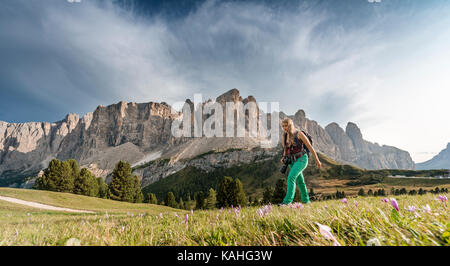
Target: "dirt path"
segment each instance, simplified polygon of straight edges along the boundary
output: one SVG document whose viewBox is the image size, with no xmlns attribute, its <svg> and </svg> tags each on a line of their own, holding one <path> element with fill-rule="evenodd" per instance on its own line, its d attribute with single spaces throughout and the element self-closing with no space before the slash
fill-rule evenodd
<svg viewBox="0 0 450 266">
<path fill-rule="evenodd" d="M 83 210 L 78 210 L 66 208 L 57 207 L 38 203 L 34 202 L 27 201 L 9 197 L 0 196 L 0 200 L 2 200 L 10 202 L 24 205 L 36 208 L 49 210 L 62 211 L 72 212 L 81 213 L 94 213 L 96 212 Z"/>
</svg>

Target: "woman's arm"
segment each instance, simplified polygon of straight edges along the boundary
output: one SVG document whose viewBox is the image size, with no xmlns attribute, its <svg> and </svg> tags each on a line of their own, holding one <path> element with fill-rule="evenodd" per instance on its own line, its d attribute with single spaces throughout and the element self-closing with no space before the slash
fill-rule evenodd
<svg viewBox="0 0 450 266">
<path fill-rule="evenodd" d="M 299 131 L 298 134 L 298 138 L 302 140 L 305 144 L 309 150 L 310 151 L 312 152 L 315 158 L 316 162 L 320 165 L 321 165 L 320 161 L 316 152 L 309 141 L 309 140 L 303 132 Z"/>
</svg>

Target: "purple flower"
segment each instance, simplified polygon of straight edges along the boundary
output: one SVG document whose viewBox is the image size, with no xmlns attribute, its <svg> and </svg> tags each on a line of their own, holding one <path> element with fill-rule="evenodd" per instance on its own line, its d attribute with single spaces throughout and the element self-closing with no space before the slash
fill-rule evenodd
<svg viewBox="0 0 450 266">
<path fill-rule="evenodd" d="M 126 226 L 122 226 L 121 231 L 122 229 L 122 233 L 124 231 L 125 227 Z"/>
<path fill-rule="evenodd" d="M 396 202 L 395 198 L 390 198 L 392 206 L 399 212 L 399 207 L 397 201 Z"/>
<path fill-rule="evenodd" d="M 354 201 L 355 207 L 358 207 L 358 204 L 356 200 Z"/>
<path fill-rule="evenodd" d="M 414 206 L 407 206 L 409 207 L 405 210 L 407 210 L 411 212 L 415 212 L 416 211 L 416 207 Z"/>
<path fill-rule="evenodd" d="M 191 208 L 191 215 L 193 215 L 193 210 Z"/>
<path fill-rule="evenodd" d="M 302 209 L 304 208 L 303 204 L 299 203 L 301 202 L 295 202 L 297 203 L 289 204 L 289 207 L 297 209 Z"/>
<path fill-rule="evenodd" d="M 390 201 L 386 198 L 384 198 L 380 200 L 383 201 L 381 202 L 387 203 Z"/>
<path fill-rule="evenodd" d="M 331 228 L 327 226 L 316 222 L 317 226 L 318 224 L 320 234 L 328 240 L 332 240 L 334 246 L 341 246 L 340 244 L 332 234 L 331 232 Z"/>
<path fill-rule="evenodd" d="M 348 202 L 346 198 L 343 198 L 341 201 L 346 204 L 348 203 L 346 202 Z"/>
<path fill-rule="evenodd" d="M 431 209 L 429 205 L 428 204 L 422 208 L 429 213 L 431 213 Z"/>
<path fill-rule="evenodd" d="M 272 206 L 270 205 L 266 205 L 264 206 L 260 208 L 259 208 L 257 212 L 260 217 L 262 217 L 266 215 L 272 211 Z"/>
<path fill-rule="evenodd" d="M 185 221 L 186 225 L 188 225 L 188 221 L 189 217 L 187 213 L 186 215 L 185 217 Z"/>
<path fill-rule="evenodd" d="M 439 195 L 439 199 L 445 204 L 447 201 L 447 197 L 444 195 Z"/>
</svg>

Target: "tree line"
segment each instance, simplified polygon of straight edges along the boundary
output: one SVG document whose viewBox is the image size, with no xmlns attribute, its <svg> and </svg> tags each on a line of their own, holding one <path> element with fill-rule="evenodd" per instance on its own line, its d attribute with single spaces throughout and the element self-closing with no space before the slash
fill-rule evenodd
<svg viewBox="0 0 450 266">
<path fill-rule="evenodd" d="M 37 178 L 33 188 L 35 189 L 71 193 L 94 197 L 105 198 L 114 200 L 138 203 L 143 202 L 143 197 L 140 182 L 137 176 L 133 175 L 130 164 L 121 160 L 116 164 L 112 174 L 112 180 L 110 184 L 106 184 L 103 178 L 95 176 L 86 168 L 79 169 L 78 163 L 73 158 L 66 161 L 61 161 L 57 159 L 53 159 L 44 171 L 43 175 Z"/>
<path fill-rule="evenodd" d="M 173 192 L 171 191 L 167 192 L 165 198 L 159 202 L 154 193 L 147 193 L 145 197 L 145 202 L 164 205 L 175 208 L 186 209 L 209 209 L 226 207 L 237 206 L 247 206 L 248 202 L 249 202 L 244 190 L 242 182 L 237 178 L 233 179 L 233 177 L 225 176 L 216 189 L 210 188 L 207 194 L 202 191 L 194 192 L 194 197 L 192 200 L 189 192 L 186 200 L 185 201 L 181 195 L 177 201 Z"/>
</svg>

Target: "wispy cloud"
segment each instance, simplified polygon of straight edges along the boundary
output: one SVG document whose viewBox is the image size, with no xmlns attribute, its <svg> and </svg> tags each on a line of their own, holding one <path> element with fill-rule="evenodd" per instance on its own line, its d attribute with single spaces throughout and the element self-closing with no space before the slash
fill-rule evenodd
<svg viewBox="0 0 450 266">
<path fill-rule="evenodd" d="M 0 83 L 1 95 L 0 120 L 14 121 L 45 120 L 57 120 L 69 112 L 85 113 L 92 110 L 99 104 L 109 104 L 123 100 L 140 102 L 155 101 L 177 102 L 198 93 L 212 98 L 229 89 L 238 88 L 243 95 L 254 95 L 258 101 L 279 101 L 282 110 L 291 114 L 300 109 L 323 126 L 334 121 L 345 127 L 347 121 L 354 121 L 362 128 L 365 139 L 399 147 L 410 151 L 439 150 L 449 141 L 450 126 L 443 125 L 439 114 L 445 112 L 444 99 L 448 99 L 449 72 L 443 67 L 436 69 L 436 65 L 448 66 L 450 38 L 448 27 L 449 4 L 444 1 L 422 1 L 418 2 L 390 1 L 371 3 L 364 1 L 292 1 L 289 5 L 268 3 L 259 1 L 205 1 L 180 18 L 162 14 L 138 15 L 132 4 L 125 8 L 110 1 L 83 1 L 79 4 L 53 0 L 41 1 L 5 0 L 0 2 Z M 415 131 L 418 121 L 430 121 L 435 130 L 426 137 L 435 141 L 431 146 L 417 142 L 421 133 Z M 429 108 L 437 108 L 437 116 Z"/>
</svg>

